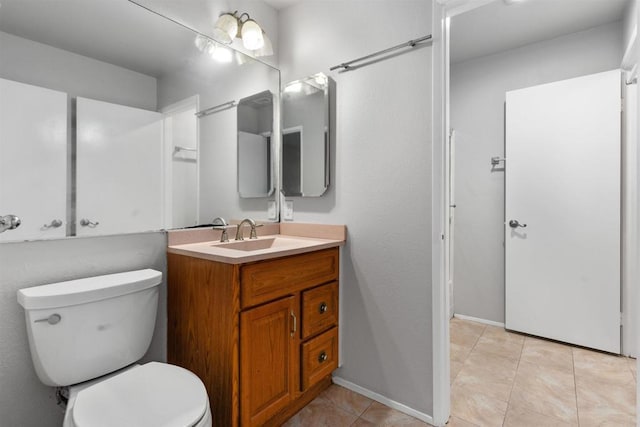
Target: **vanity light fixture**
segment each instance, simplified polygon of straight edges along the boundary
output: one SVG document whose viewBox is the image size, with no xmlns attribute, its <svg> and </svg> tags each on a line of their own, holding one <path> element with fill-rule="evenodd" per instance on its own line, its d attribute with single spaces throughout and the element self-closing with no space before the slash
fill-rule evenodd
<svg viewBox="0 0 640 427">
<path fill-rule="evenodd" d="M 224 44 L 231 44 L 235 38 L 241 38 L 244 48 L 253 52 L 255 57 L 268 56 L 273 55 L 273 51 L 272 44 L 264 31 L 254 19 L 252 19 L 248 13 L 243 13 L 238 16 L 238 11 L 231 13 L 229 12 L 221 14 L 214 27 L 213 35 L 214 39 Z"/>
<path fill-rule="evenodd" d="M 228 63 L 232 61 L 233 57 L 231 50 L 217 42 L 207 37 L 202 35 L 198 35 L 195 40 L 195 44 L 198 49 L 202 52 L 209 55 L 212 58 L 218 62 L 224 63 Z"/>
</svg>

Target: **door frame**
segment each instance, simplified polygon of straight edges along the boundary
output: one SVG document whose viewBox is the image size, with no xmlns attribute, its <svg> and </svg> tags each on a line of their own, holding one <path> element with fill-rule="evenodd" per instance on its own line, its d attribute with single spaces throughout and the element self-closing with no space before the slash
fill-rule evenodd
<svg viewBox="0 0 640 427">
<path fill-rule="evenodd" d="M 433 380 L 433 425 L 444 426 L 449 419 L 450 411 L 450 401 L 449 318 L 448 273 L 446 269 L 448 253 L 448 245 L 449 234 L 447 229 L 448 203 L 448 161 L 449 104 L 450 100 L 449 87 L 449 23 L 451 17 L 500 0 L 433 0 L 432 9 L 432 33 L 433 37 L 432 52 L 433 63 L 432 68 L 432 242 L 432 358 Z M 634 46 L 624 58 L 630 65 L 635 65 L 628 78 L 638 77 L 638 63 L 640 59 L 640 43 L 634 42 Z M 637 401 L 636 406 L 640 407 L 640 380 L 637 384 Z M 640 309 L 640 291 L 633 302 L 634 306 Z M 636 166 L 640 171 L 640 148 L 636 158 Z M 636 7 L 637 20 L 640 24 L 640 7 Z M 636 332 L 637 340 L 640 344 L 640 326 Z M 640 212 L 640 197 L 637 197 L 637 212 Z M 640 253 L 640 238 L 634 243 Z M 640 142 L 640 126 L 637 126 L 638 140 Z M 640 357 L 636 366 L 640 371 Z M 636 86 L 640 95 L 640 85 Z M 635 219 L 640 223 L 640 218 Z"/>
</svg>

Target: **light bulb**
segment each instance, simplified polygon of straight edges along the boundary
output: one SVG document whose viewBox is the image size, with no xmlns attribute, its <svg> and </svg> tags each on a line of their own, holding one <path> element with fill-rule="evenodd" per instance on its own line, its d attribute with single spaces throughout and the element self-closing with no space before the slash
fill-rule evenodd
<svg viewBox="0 0 640 427">
<path fill-rule="evenodd" d="M 300 81 L 296 81 L 289 84 L 285 86 L 284 92 L 287 93 L 294 93 L 301 92 L 302 88 L 302 84 Z"/>
<path fill-rule="evenodd" d="M 259 49 L 254 52 L 255 57 L 259 57 L 270 56 L 274 54 L 273 50 L 272 43 L 268 37 L 267 36 L 263 30 L 263 33 L 264 45 Z"/>
<path fill-rule="evenodd" d="M 216 61 L 222 63 L 230 63 L 233 58 L 232 52 L 228 48 L 221 46 L 214 46 L 210 53 L 211 57 Z"/>
<path fill-rule="evenodd" d="M 244 47 L 249 50 L 257 50 L 263 47 L 264 43 L 264 38 L 260 27 L 253 19 L 249 19 L 242 24 L 241 34 L 242 38 Z"/>
</svg>

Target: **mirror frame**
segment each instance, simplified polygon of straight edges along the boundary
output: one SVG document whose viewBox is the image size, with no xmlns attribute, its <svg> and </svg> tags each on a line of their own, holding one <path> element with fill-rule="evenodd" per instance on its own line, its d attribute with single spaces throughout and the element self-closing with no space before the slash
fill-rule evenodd
<svg viewBox="0 0 640 427">
<path fill-rule="evenodd" d="M 324 73 L 320 72 L 301 79 L 291 81 L 282 85 L 281 96 L 281 122 L 282 129 L 280 133 L 280 179 L 280 191 L 286 197 L 321 197 L 325 195 L 331 184 L 330 173 L 331 159 L 331 146 L 333 142 L 331 120 L 332 101 L 331 88 L 335 83 L 331 78 Z M 319 193 L 309 194 L 304 192 L 304 188 L 299 194 L 288 194 L 284 191 L 283 184 L 284 170 L 285 166 L 283 161 L 284 151 L 284 136 L 286 131 L 301 126 L 299 125 L 286 126 L 285 121 L 285 95 L 287 88 L 296 85 L 305 85 L 312 81 L 314 86 L 319 85 L 318 80 L 322 80 L 324 104 L 323 107 L 324 131 L 324 169 L 323 190 Z"/>
</svg>

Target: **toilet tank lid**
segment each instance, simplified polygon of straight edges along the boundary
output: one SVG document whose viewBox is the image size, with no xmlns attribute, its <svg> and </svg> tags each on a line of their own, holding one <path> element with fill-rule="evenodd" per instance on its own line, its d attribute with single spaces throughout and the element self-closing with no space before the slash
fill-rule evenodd
<svg viewBox="0 0 640 427">
<path fill-rule="evenodd" d="M 26 309 L 42 309 L 62 307 L 75 305 L 102 300 L 132 293 L 159 285 L 162 280 L 162 273 L 152 269 L 139 270 L 91 277 L 37 286 L 18 290 L 18 303 Z"/>
</svg>

